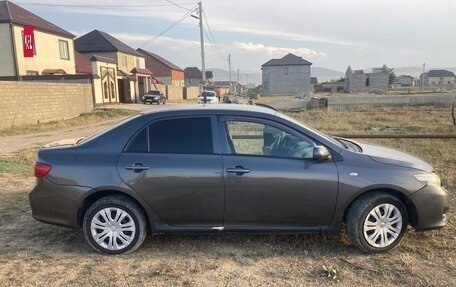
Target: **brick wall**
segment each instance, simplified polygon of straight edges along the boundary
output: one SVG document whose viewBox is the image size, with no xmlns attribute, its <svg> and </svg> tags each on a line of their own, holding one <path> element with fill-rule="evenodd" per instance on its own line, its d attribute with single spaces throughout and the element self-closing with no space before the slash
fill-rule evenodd
<svg viewBox="0 0 456 287">
<path fill-rule="evenodd" d="M 182 89 L 184 89 L 184 99 L 190 100 L 191 99 L 197 99 L 200 94 L 200 88 L 198 87 L 187 87 Z"/>
<path fill-rule="evenodd" d="M 75 117 L 85 112 L 89 112 L 93 111 L 93 97 L 91 84 L 75 83 L 59 83 L 27 82 L 0 81 L 0 129 L 10 128 L 16 126 L 46 122 L 67 118 Z"/>
<path fill-rule="evenodd" d="M 183 88 L 181 87 L 176 86 L 166 85 L 166 91 L 167 99 L 172 101 L 175 100 L 182 100 L 183 98 Z"/>
<path fill-rule="evenodd" d="M 170 85 L 154 84 L 156 89 L 161 91 L 166 95 L 168 100 L 173 101 L 180 101 L 186 99 L 195 99 L 199 96 L 200 92 L 200 91 L 199 87 L 182 87 Z"/>
</svg>

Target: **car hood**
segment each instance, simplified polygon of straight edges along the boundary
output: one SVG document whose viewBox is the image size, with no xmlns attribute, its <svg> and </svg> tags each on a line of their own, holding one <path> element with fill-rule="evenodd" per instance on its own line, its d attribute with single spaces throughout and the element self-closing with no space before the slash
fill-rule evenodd
<svg viewBox="0 0 456 287">
<path fill-rule="evenodd" d="M 398 151 L 393 149 L 375 145 L 362 143 L 356 143 L 361 147 L 363 151 L 362 153 L 370 158 L 374 161 L 379 163 L 415 169 L 420 170 L 427 172 L 432 172 L 433 168 L 430 164 L 416 157 L 406 153 Z"/>
</svg>

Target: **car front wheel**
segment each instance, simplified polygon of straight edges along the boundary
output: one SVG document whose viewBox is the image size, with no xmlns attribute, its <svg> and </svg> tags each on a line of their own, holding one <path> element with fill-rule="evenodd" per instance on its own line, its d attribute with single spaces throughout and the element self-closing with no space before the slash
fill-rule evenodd
<svg viewBox="0 0 456 287">
<path fill-rule="evenodd" d="M 392 249 L 398 245 L 405 234 L 408 223 L 408 218 L 406 209 L 402 202 L 397 198 L 388 194 L 379 192 L 367 194 L 362 196 L 354 202 L 347 213 L 346 222 L 346 228 L 348 236 L 353 244 L 362 251 L 370 253 L 377 253 L 386 252 Z"/>
<path fill-rule="evenodd" d="M 127 197 L 118 195 L 103 197 L 91 205 L 85 214 L 83 221 L 83 230 L 84 236 L 89 245 L 99 252 L 109 254 L 116 254 L 129 253 L 139 248 L 146 236 L 147 231 L 146 224 L 146 220 L 142 210 L 138 204 Z"/>
</svg>

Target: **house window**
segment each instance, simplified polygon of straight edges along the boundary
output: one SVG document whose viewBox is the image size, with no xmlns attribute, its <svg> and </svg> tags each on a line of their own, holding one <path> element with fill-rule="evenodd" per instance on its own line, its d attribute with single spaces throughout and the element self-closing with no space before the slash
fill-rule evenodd
<svg viewBox="0 0 456 287">
<path fill-rule="evenodd" d="M 287 75 L 288 75 L 288 67 L 284 67 L 284 74 Z"/>
<path fill-rule="evenodd" d="M 263 90 L 265 91 L 269 91 L 269 82 L 267 81 L 266 80 L 263 84 Z"/>
<path fill-rule="evenodd" d="M 59 46 L 60 58 L 63 59 L 68 60 L 70 59 L 69 56 L 68 41 L 60 40 L 59 41 Z"/>
<path fill-rule="evenodd" d="M 370 84 L 370 77 L 368 77 L 370 76 L 366 77 L 366 86 L 369 86 Z"/>
<path fill-rule="evenodd" d="M 269 74 L 269 69 L 268 68 L 264 68 L 264 74 L 267 75 Z"/>
<path fill-rule="evenodd" d="M 139 57 L 136 57 L 136 67 L 140 67 L 140 61 Z"/>
<path fill-rule="evenodd" d="M 128 56 L 124 55 L 122 57 L 122 63 L 123 67 L 127 67 L 127 57 Z"/>
<path fill-rule="evenodd" d="M 36 50 L 35 37 L 33 37 L 33 55 L 36 55 Z M 25 42 L 24 35 L 24 31 L 21 32 L 22 38 L 22 45 L 23 47 Z"/>
</svg>

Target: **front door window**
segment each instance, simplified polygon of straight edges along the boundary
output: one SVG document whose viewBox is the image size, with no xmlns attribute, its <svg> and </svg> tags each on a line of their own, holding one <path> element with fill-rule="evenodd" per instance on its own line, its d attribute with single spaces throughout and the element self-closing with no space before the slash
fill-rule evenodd
<svg viewBox="0 0 456 287">
<path fill-rule="evenodd" d="M 226 124 L 229 137 L 230 154 L 245 155 L 252 155 L 270 157 L 276 157 L 313 159 L 313 149 L 314 145 L 311 141 L 304 138 L 299 138 L 296 136 L 272 126 L 254 122 L 240 121 L 227 121 Z"/>
</svg>

